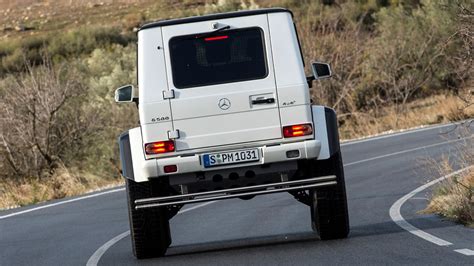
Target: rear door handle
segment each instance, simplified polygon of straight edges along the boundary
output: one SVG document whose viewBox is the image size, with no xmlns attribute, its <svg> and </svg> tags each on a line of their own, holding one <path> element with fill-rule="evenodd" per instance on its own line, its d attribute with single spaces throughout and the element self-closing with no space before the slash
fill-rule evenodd
<svg viewBox="0 0 474 266">
<path fill-rule="evenodd" d="M 273 98 L 259 98 L 261 99 L 252 100 L 252 104 L 256 105 L 257 104 L 270 104 L 275 103 L 275 99 Z"/>
</svg>

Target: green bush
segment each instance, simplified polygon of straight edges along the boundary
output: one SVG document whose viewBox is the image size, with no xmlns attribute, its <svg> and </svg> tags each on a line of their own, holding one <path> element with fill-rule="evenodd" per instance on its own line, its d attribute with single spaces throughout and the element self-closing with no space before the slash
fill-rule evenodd
<svg viewBox="0 0 474 266">
<path fill-rule="evenodd" d="M 66 59 L 72 56 L 76 57 L 82 55 L 91 53 L 94 49 L 107 47 L 113 44 L 119 44 L 124 46 L 133 40 L 131 37 L 122 35 L 120 29 L 116 28 L 95 28 L 85 27 L 77 30 L 67 32 L 53 38 L 51 38 L 47 48 L 49 54 L 55 58 Z"/>
<path fill-rule="evenodd" d="M 457 6 L 451 2 L 434 0 L 426 0 L 421 2 L 421 7 L 408 10 L 402 5 L 388 8 L 382 8 L 375 16 L 377 22 L 376 26 L 377 34 L 365 51 L 364 78 L 357 92 L 357 106 L 364 107 L 374 95 L 368 91 L 377 91 L 378 100 L 380 104 L 387 103 L 392 103 L 404 105 L 407 101 L 413 99 L 422 92 L 430 91 L 431 95 L 436 90 L 446 88 L 446 81 L 453 78 L 457 70 L 457 66 L 451 58 L 458 57 L 462 51 L 459 41 L 456 37 L 457 25 Z"/>
<path fill-rule="evenodd" d="M 42 36 L 25 38 L 15 42 L 6 42 L 0 43 L 0 56 L 1 60 L 0 75 L 4 76 L 6 73 L 19 72 L 25 70 L 24 62 L 26 61 L 34 65 L 38 65 L 43 63 L 43 58 L 45 54 L 57 63 L 85 56 L 89 54 L 97 48 L 106 48 L 116 44 L 124 46 L 137 40 L 135 34 L 123 34 L 119 28 L 109 27 L 83 27 L 78 29 L 59 33 L 50 34 Z"/>
<path fill-rule="evenodd" d="M 83 82 L 88 87 L 87 94 L 87 103 L 81 107 L 85 112 L 95 115 L 99 127 L 95 132 L 84 139 L 84 144 L 81 151 L 84 155 L 81 160 L 77 160 L 73 153 L 69 154 L 72 162 L 81 169 L 90 171 L 96 174 L 107 175 L 116 175 L 115 169 L 118 169 L 118 153 L 116 141 L 117 137 L 122 131 L 137 126 L 138 117 L 135 105 L 119 105 L 114 102 L 114 92 L 117 87 L 126 84 L 136 84 L 136 45 L 131 45 L 124 47 L 120 45 L 113 45 L 107 48 L 99 48 L 94 50 L 90 55 L 79 62 L 76 67 L 82 71 L 85 78 Z"/>
</svg>

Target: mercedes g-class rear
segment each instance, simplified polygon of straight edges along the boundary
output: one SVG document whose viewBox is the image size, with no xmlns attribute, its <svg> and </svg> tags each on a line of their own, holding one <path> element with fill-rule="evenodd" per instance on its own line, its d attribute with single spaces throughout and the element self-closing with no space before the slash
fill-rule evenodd
<svg viewBox="0 0 474 266">
<path fill-rule="evenodd" d="M 295 198 L 311 207 L 313 229 L 324 239 L 347 237 L 349 230 L 343 171 L 335 111 L 327 107 L 311 105 L 309 90 L 312 80 L 331 76 L 329 65 L 322 63 L 312 63 L 313 76 L 306 77 L 297 33 L 290 10 L 276 8 L 218 14 L 155 22 L 142 26 L 138 34 L 138 95 L 133 86 L 124 86 L 116 90 L 116 102 L 137 102 L 141 126 L 124 132 L 119 139 L 123 175 L 126 179 L 134 254 L 139 258 L 164 255 L 171 241 L 168 221 L 184 204 L 232 198 L 249 199 L 258 195 L 289 191 Z"/>
</svg>

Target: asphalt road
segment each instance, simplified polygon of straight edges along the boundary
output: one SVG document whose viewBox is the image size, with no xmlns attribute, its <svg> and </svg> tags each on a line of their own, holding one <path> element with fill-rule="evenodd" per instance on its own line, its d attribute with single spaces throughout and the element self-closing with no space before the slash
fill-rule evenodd
<svg viewBox="0 0 474 266">
<path fill-rule="evenodd" d="M 426 192 L 419 193 L 400 208 L 407 222 L 422 230 L 452 243 L 448 246 L 438 246 L 403 229 L 392 221 L 388 211 L 394 203 L 406 194 L 438 176 L 428 170 L 447 156 L 455 163 L 461 144 L 471 143 L 474 125 L 470 125 L 466 134 L 466 128 L 449 125 L 347 143 L 343 144 L 343 158 L 345 165 L 351 232 L 348 239 L 329 241 L 321 241 L 311 229 L 309 208 L 295 200 L 287 193 L 262 196 L 246 201 L 235 199 L 217 202 L 198 207 L 190 205 L 183 208 L 196 207 L 176 216 L 171 220 L 173 242 L 164 258 L 136 261 L 132 254 L 128 226 L 125 192 L 121 189 L 102 194 L 93 194 L 88 198 L 71 198 L 70 202 L 56 201 L 23 208 L 0 212 L 0 265 L 82 265 L 95 260 L 100 265 L 133 265 L 137 264 L 154 265 L 275 265 L 384 264 L 474 265 L 474 256 L 468 256 L 470 250 L 474 250 L 474 231 L 430 215 L 423 215 L 415 213 L 426 205 Z M 466 255 L 454 250 L 465 250 Z"/>
</svg>

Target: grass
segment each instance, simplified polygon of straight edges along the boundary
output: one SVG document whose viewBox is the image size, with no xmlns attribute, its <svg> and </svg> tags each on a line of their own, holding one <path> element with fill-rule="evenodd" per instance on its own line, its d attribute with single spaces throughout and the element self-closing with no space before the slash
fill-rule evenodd
<svg viewBox="0 0 474 266">
<path fill-rule="evenodd" d="M 0 210 L 18 207 L 42 202 L 54 199 L 59 199 L 84 194 L 89 192 L 114 186 L 123 185 L 123 178 L 106 178 L 93 175 L 89 173 L 74 173 L 73 169 L 69 170 L 65 168 L 59 168 L 52 176 L 46 180 L 28 179 L 13 181 L 5 180 L 0 183 Z"/>
<path fill-rule="evenodd" d="M 378 110 L 379 115 L 375 115 L 376 110 L 370 110 L 367 112 L 356 112 L 346 116 L 345 115 L 339 116 L 339 120 L 340 134 L 342 139 L 347 139 L 358 138 L 391 131 L 411 128 L 419 126 L 458 121 L 468 119 L 474 117 L 474 106 L 468 106 L 459 96 L 442 94 L 411 101 L 402 111 L 397 110 L 397 106 L 388 106 Z M 469 94 L 466 90 L 463 94 Z"/>
<path fill-rule="evenodd" d="M 421 213 L 428 213 L 437 214 L 448 219 L 465 225 L 474 229 L 474 142 L 470 139 L 455 146 L 457 150 L 454 156 L 450 156 L 437 161 L 432 161 L 427 164 L 432 173 L 435 177 L 448 175 L 454 172 L 458 169 L 467 168 L 467 169 L 439 183 L 433 190 L 430 196 L 428 206 Z M 459 124 L 456 129 L 456 133 L 459 138 L 468 138 L 473 136 L 472 125 L 473 119 L 463 124 Z"/>
<path fill-rule="evenodd" d="M 472 167 L 471 169 L 444 181 L 434 189 L 434 190 L 429 203 L 423 213 L 433 213 L 465 225 L 474 229 L 474 170 Z M 454 171 L 449 167 L 448 167 L 449 171 Z"/>
</svg>

